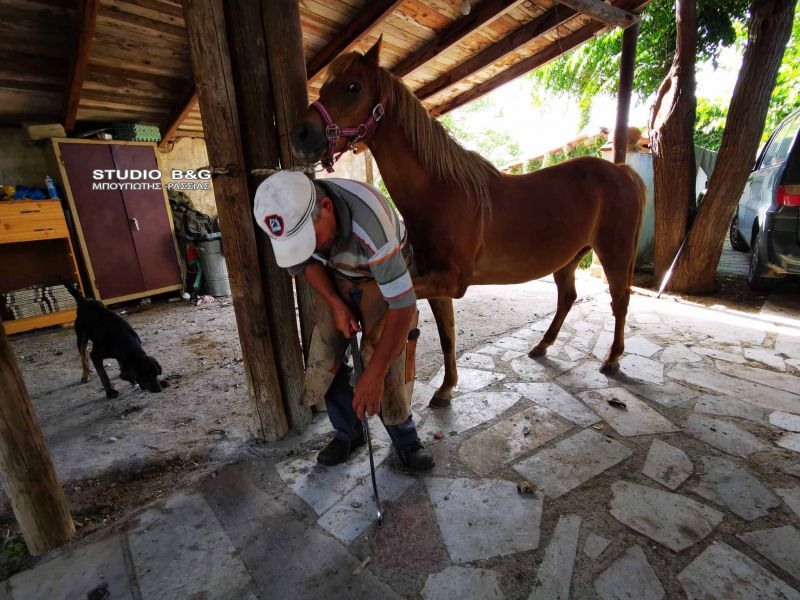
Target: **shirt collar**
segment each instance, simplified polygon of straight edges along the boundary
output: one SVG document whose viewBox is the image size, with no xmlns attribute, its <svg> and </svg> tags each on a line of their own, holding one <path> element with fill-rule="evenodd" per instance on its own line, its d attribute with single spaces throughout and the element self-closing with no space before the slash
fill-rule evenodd
<svg viewBox="0 0 800 600">
<path fill-rule="evenodd" d="M 337 238 L 344 240 L 350 238 L 352 234 L 352 215 L 347 203 L 336 194 L 329 194 L 334 207 L 337 224 Z"/>
</svg>

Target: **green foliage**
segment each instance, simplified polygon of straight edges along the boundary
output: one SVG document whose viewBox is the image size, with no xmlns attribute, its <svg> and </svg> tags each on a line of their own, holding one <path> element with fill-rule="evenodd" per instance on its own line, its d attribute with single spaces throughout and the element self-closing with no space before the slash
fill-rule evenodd
<svg viewBox="0 0 800 600">
<path fill-rule="evenodd" d="M 21 542 L 10 542 L 5 545 L 0 553 L 0 557 L 5 558 L 13 558 L 23 556 L 27 553 L 27 547 L 25 543 Z"/>
<path fill-rule="evenodd" d="M 578 268 L 582 270 L 586 270 L 591 268 L 593 257 L 593 252 L 590 252 L 585 255 L 578 264 Z"/>
<path fill-rule="evenodd" d="M 478 132 L 469 126 L 474 121 L 476 113 L 481 113 L 485 116 L 503 117 L 504 108 L 496 105 L 491 95 L 487 95 L 465 106 L 463 110 L 451 112 L 441 117 L 440 121 L 461 144 L 479 153 L 497 167 L 501 167 L 520 158 L 521 152 L 518 142 L 514 138 L 510 131 L 492 128 Z"/>
<path fill-rule="evenodd" d="M 697 102 L 695 130 L 694 135 L 695 144 L 705 148 L 717 151 L 719 150 L 726 121 L 728 106 L 715 102 L 706 99 L 698 98 Z"/>
<path fill-rule="evenodd" d="M 528 172 L 542 168 L 548 167 L 571 159 L 583 156 L 591 156 L 600 157 L 600 149 L 607 143 L 607 139 L 601 135 L 595 138 L 584 142 L 573 148 L 566 147 L 559 151 L 550 154 L 546 154 L 542 159 L 538 159 L 534 161 L 528 161 L 524 172 Z"/>
<path fill-rule="evenodd" d="M 382 178 L 380 178 L 374 184 L 382 193 L 387 199 L 393 208 L 397 209 L 397 208 Z"/>
<path fill-rule="evenodd" d="M 592 99 L 599 94 L 616 94 L 622 42 L 622 31 L 617 29 L 590 42 L 544 67 L 533 72 L 530 76 L 537 86 L 537 95 L 547 92 L 567 95 L 577 100 L 582 111 L 591 106 Z M 669 70 L 676 47 L 676 30 L 674 0 L 655 0 L 647 6 L 642 16 L 641 30 L 638 41 L 634 92 L 643 99 L 654 93 Z M 722 48 L 736 43 L 736 24 L 746 20 L 750 0 L 697 0 L 698 25 L 699 29 L 697 61 L 716 60 Z"/>
<path fill-rule="evenodd" d="M 538 170 L 538 169 L 542 168 L 543 164 L 543 159 L 539 158 L 537 159 L 528 160 L 525 164 L 522 171 L 526 173 Z"/>
</svg>

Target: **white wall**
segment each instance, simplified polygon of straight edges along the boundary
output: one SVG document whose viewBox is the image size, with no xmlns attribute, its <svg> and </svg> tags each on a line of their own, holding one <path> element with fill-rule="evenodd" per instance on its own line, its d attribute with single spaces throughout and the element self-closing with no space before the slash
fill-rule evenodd
<svg viewBox="0 0 800 600">
<path fill-rule="evenodd" d="M 186 170 L 187 169 L 196 170 L 210 166 L 205 143 L 203 139 L 181 138 L 174 145 L 170 152 L 160 152 L 159 157 L 165 184 L 174 181 L 169 176 L 172 169 Z M 217 209 L 212 185 L 208 190 L 184 190 L 190 198 L 196 209 L 211 216 L 217 216 Z"/>
</svg>

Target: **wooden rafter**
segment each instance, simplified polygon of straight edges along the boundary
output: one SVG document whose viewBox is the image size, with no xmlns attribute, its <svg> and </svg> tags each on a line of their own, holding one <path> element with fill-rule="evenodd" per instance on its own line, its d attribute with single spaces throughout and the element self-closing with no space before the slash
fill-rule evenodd
<svg viewBox="0 0 800 600">
<path fill-rule="evenodd" d="M 444 52 L 475 31 L 493 21 L 520 4 L 524 0 L 484 0 L 475 10 L 453 22 L 441 31 L 432 39 L 410 54 L 391 70 L 398 78 L 407 75 Z"/>
<path fill-rule="evenodd" d="M 568 51 L 584 43 L 593 37 L 610 28 L 607 24 L 595 21 L 583 27 L 551 44 L 544 49 L 517 63 L 495 76 L 444 102 L 431 108 L 430 113 L 434 116 L 440 116 L 476 99 L 513 80 L 557 58 Z M 637 13 L 648 4 L 649 0 L 622 0 L 617 7 Z M 570 10 L 574 16 L 575 10 L 567 7 L 558 9 L 559 14 L 566 10 Z"/>
<path fill-rule="evenodd" d="M 566 21 L 576 16 L 577 12 L 571 8 L 562 7 L 551 9 L 543 13 L 533 20 L 519 28 L 498 42 L 490 46 L 423 86 L 415 92 L 418 97 L 423 100 L 432 96 L 442 91 L 464 79 L 480 71 L 523 45 L 555 28 Z"/>
<path fill-rule="evenodd" d="M 196 90 L 193 85 L 191 92 L 188 96 L 180 105 L 173 115 L 171 116 L 164 129 L 165 130 L 158 148 L 164 149 L 168 147 L 181 125 L 190 113 L 198 104 L 198 95 Z"/>
<path fill-rule="evenodd" d="M 71 131 L 74 127 L 79 105 L 81 92 L 88 68 L 88 63 L 91 46 L 95 31 L 99 0 L 84 0 L 83 5 L 83 10 L 79 18 L 79 23 L 75 57 L 72 63 L 71 75 L 65 98 L 64 115 L 64 130 Z"/>
<path fill-rule="evenodd" d="M 560 3 L 584 14 L 594 19 L 615 27 L 626 28 L 639 21 L 638 15 L 612 5 L 605 4 L 602 0 L 556 0 Z"/>
<path fill-rule="evenodd" d="M 513 65 L 490 79 L 439 105 L 433 107 L 430 111 L 433 116 L 439 116 L 457 108 L 480 97 L 509 82 L 559 57 L 562 53 L 580 45 L 594 36 L 607 26 L 600 23 L 591 23 L 561 39 L 558 44 L 552 44 L 543 50 Z"/>
<path fill-rule="evenodd" d="M 370 31 L 379 25 L 384 20 L 401 4 L 403 0 L 370 0 L 362 11 L 356 15 L 353 20 L 309 61 L 306 68 L 309 85 L 315 81 L 329 64 L 339 55 L 350 50 Z"/>
</svg>

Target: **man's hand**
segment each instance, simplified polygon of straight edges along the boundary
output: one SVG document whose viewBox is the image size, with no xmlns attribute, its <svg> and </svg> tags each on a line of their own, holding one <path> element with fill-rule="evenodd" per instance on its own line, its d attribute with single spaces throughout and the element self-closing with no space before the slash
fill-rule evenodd
<svg viewBox="0 0 800 600">
<path fill-rule="evenodd" d="M 356 386 L 352 406 L 359 420 L 363 419 L 365 411 L 369 416 L 381 413 L 381 404 L 384 388 L 384 378 L 375 376 L 367 370 L 363 373 Z"/>
<path fill-rule="evenodd" d="M 349 338 L 353 332 L 356 332 L 360 330 L 358 322 L 354 314 L 344 302 L 339 301 L 332 309 L 334 320 L 337 328 L 345 338 Z"/>
</svg>

